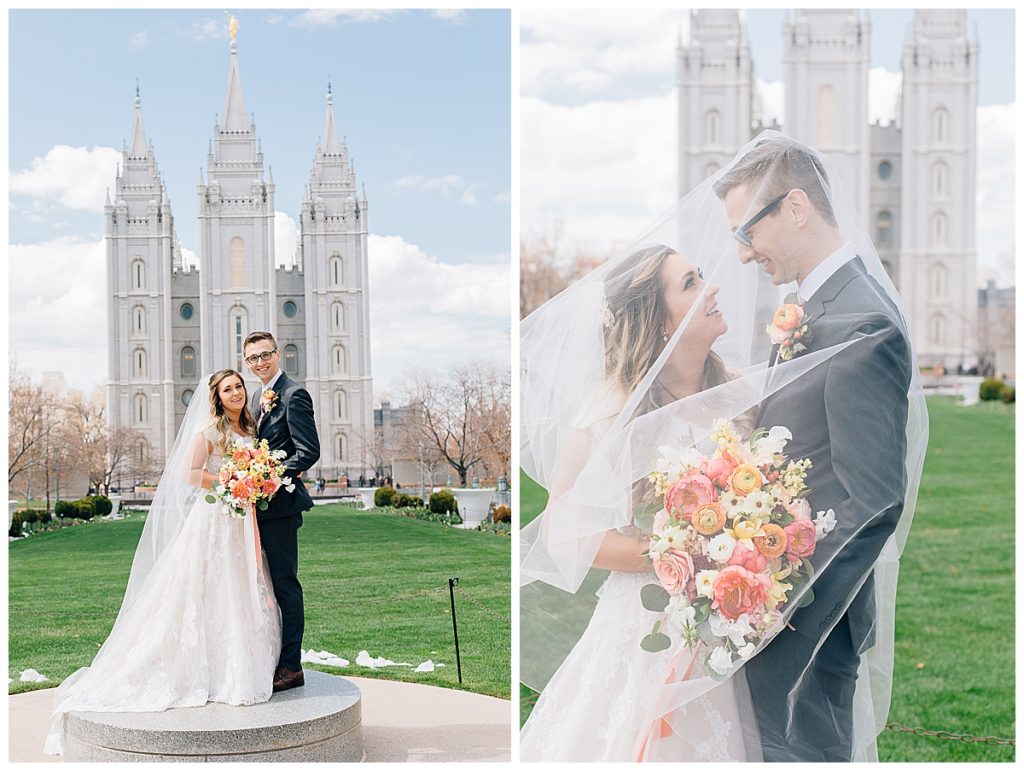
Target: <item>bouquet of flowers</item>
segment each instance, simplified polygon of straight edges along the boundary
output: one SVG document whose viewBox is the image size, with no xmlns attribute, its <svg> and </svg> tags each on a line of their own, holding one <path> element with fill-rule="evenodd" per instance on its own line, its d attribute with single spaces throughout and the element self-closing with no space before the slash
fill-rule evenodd
<svg viewBox="0 0 1024 771">
<path fill-rule="evenodd" d="M 742 441 L 729 421 L 717 420 L 710 438 L 718 446 L 709 457 L 695 448 L 660 447 L 656 470 L 648 476 L 664 506 L 654 518 L 649 554 L 659 583 L 645 586 L 640 593 L 644 608 L 662 614 L 640 646 L 651 652 L 663 651 L 679 641 L 691 649 L 703 642 L 707 651 L 703 664 L 714 678 L 726 675 L 738 657 L 744 660 L 753 654 L 758 643 L 782 624 L 782 610 L 795 590 L 814 574 L 810 558 L 818 541 L 835 528 L 835 511 L 820 512 L 812 519 L 804 481 L 811 464 L 809 459 L 788 461 L 782 452 L 792 435 L 783 425 L 757 430 L 748 441 Z M 814 598 L 808 586 L 800 601 L 807 605 Z"/>
<path fill-rule="evenodd" d="M 264 439 L 254 444 L 246 440 L 236 440 L 225 451 L 219 473 L 218 484 L 214 485 L 205 499 L 209 503 L 223 502 L 223 512 L 234 518 L 243 518 L 257 509 L 266 511 L 270 499 L 282 486 L 291 493 L 295 487 L 291 479 L 285 475 L 286 470 L 283 461 L 287 454 L 284 450 L 270 451 L 268 441 Z"/>
</svg>

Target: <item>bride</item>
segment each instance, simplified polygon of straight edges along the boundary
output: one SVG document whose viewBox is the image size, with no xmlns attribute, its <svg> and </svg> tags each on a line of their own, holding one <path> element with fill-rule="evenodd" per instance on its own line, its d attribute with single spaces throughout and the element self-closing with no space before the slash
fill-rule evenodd
<svg viewBox="0 0 1024 771">
<path fill-rule="evenodd" d="M 522 760 L 630 760 L 637 734 L 648 717 L 646 706 L 636 695 L 655 691 L 673 658 L 671 650 L 651 655 L 640 648 L 641 637 L 648 631 L 647 613 L 637 600 L 642 586 L 657 581 L 646 553 L 651 533 L 632 524 L 605 532 L 591 565 L 612 572 L 599 591 L 600 597 L 587 630 L 545 690 L 521 733 Z M 656 245 L 637 251 L 611 270 L 605 280 L 604 333 L 609 380 L 606 389 L 588 408 L 580 424 L 580 438 L 592 443 L 607 429 L 663 351 L 668 354 L 644 398 L 640 411 L 650 412 L 729 379 L 722 359 L 711 347 L 729 328 L 716 300 L 720 289 L 706 283 L 698 265 L 665 245 Z M 743 744 L 710 731 L 693 750 L 694 760 L 744 759 Z M 737 721 L 739 705 L 730 684 L 702 697 L 701 710 L 724 724 Z M 567 468 L 549 490 L 553 500 L 568 491 Z M 638 485 L 633 497 L 650 496 L 646 485 Z M 680 333 L 671 349 L 668 345 L 678 328 Z M 679 329 L 685 317 L 690 319 L 684 329 Z"/>
<path fill-rule="evenodd" d="M 239 373 L 227 368 L 199 382 L 172 448 L 140 538 L 122 605 L 112 630 L 90 666 L 76 671 L 56 690 L 53 717 L 44 752 L 63 755 L 65 715 L 71 711 L 135 712 L 199 706 L 211 701 L 235 705 L 255 704 L 269 700 L 281 646 L 280 619 L 253 516 L 235 519 L 224 514 L 220 505 L 205 502 L 205 493 L 216 480 L 222 454 L 234 440 L 255 438 L 256 424 L 247 406 L 246 388 Z"/>
<path fill-rule="evenodd" d="M 912 379 L 905 438 L 873 431 L 860 449 L 870 463 L 875 444 L 906 450 L 890 476 L 906 481 L 903 511 L 887 519 L 895 529 L 877 533 L 873 556 L 854 519 L 830 523 L 827 509 L 877 522 L 869 489 L 882 477 L 872 472 L 845 476 L 847 487 L 823 483 L 819 499 L 811 495 L 820 480 L 833 480 L 828 430 L 822 439 L 807 426 L 861 423 L 873 376 L 867 366 L 881 320 L 900 317 L 899 296 L 841 189 L 833 164 L 781 134 L 765 131 L 652 225 L 631 246 L 544 304 L 521 323 L 520 374 L 521 467 L 550 494 L 544 511 L 520 532 L 520 680 L 541 694 L 520 735 L 522 761 L 761 761 L 791 746 L 794 761 L 808 750 L 807 713 L 827 721 L 829 702 L 816 688 L 836 648 L 822 642 L 843 632 L 847 609 L 871 613 L 872 636 L 854 653 L 850 713 L 835 728 L 848 737 L 852 760 L 876 759 L 875 738 L 886 721 L 891 686 L 896 578 L 923 463 L 927 418 L 917 376 Z M 666 592 L 648 552 L 652 533 L 667 516 L 656 482 L 666 468 L 690 469 L 689 457 L 718 458 L 724 420 L 743 443 L 760 442 L 761 430 L 783 422 L 777 436 L 791 434 L 792 462 L 814 456 L 806 492 L 812 512 L 772 497 L 774 516 L 804 534 L 817 512 L 811 546 L 794 535 L 793 557 L 742 537 L 735 508 L 728 514 L 723 551 L 712 554 L 683 521 L 679 555 L 693 555 L 689 578 Z M 839 259 L 851 260 L 874 304 L 871 312 L 834 310 L 829 318 L 806 316 L 806 328 L 788 326 L 802 311 L 792 289 L 813 291 L 783 269 L 817 254 L 835 273 Z M 763 601 L 748 605 L 755 634 L 722 625 L 749 623 L 740 616 L 692 619 L 699 604 L 693 574 L 717 560 L 705 574 L 760 574 L 771 584 Z M 759 186 L 743 189 L 745 205 L 720 201 L 714 186 L 735 168 L 761 157 L 766 140 L 788 150 L 756 168 Z M 783 157 L 816 158 L 809 180 L 796 184 Z M 809 647 L 777 645 L 761 655 L 776 640 L 789 640 L 796 628 Z M 821 383 L 834 372 L 844 388 L 823 391 Z M 672 596 L 662 611 L 647 601 L 659 592 Z M 817 631 L 804 625 L 807 617 L 823 618 Z M 784 448 L 767 453 L 773 463 L 789 452 Z M 853 553 L 865 567 L 849 570 Z M 796 561 L 798 582 L 785 571 Z M 897 410 L 876 405 L 883 418 Z M 791 232 L 801 233 L 799 254 Z M 826 598 L 815 606 L 815 588 Z M 826 538 L 814 556 L 814 540 Z"/>
</svg>

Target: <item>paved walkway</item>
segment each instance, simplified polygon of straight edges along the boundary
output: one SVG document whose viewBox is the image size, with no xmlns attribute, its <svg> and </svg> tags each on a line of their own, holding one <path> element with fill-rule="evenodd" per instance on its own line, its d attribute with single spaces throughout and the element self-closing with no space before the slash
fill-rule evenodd
<svg viewBox="0 0 1024 771">
<path fill-rule="evenodd" d="M 511 724 L 514 717 L 512 702 L 467 692 L 416 684 L 355 677 L 348 677 L 362 692 L 362 730 L 367 761 L 410 762 L 506 762 L 511 760 Z M 57 761 L 61 759 L 45 755 L 41 751 L 49 726 L 53 690 L 47 689 L 9 696 L 9 758 L 10 762 Z"/>
</svg>

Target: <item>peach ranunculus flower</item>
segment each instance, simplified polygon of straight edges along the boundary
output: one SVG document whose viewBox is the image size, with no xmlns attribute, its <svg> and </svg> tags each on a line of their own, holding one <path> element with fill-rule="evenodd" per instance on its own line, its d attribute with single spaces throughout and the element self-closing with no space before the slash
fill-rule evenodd
<svg viewBox="0 0 1024 771">
<path fill-rule="evenodd" d="M 813 554 L 815 550 L 815 526 L 812 520 L 797 520 L 783 527 L 788 540 L 786 551 L 789 556 L 802 559 Z"/>
<path fill-rule="evenodd" d="M 714 502 L 699 505 L 691 520 L 695 530 L 702 535 L 709 536 L 716 534 L 722 530 L 726 522 L 727 518 L 725 512 L 719 504 Z"/>
<path fill-rule="evenodd" d="M 266 480 L 262 486 L 262 491 L 265 496 L 272 496 L 276 492 L 277 488 L 276 484 L 271 480 Z"/>
<path fill-rule="evenodd" d="M 723 452 L 722 456 L 709 460 L 705 473 L 707 477 L 711 479 L 713 483 L 723 488 L 727 487 L 730 479 L 733 473 L 740 463 L 727 452 Z"/>
<path fill-rule="evenodd" d="M 803 319 L 804 313 L 801 305 L 789 303 L 791 304 L 784 304 L 777 309 L 773 315 L 772 322 L 775 327 L 785 331 L 792 330 L 798 327 Z"/>
<path fill-rule="evenodd" d="M 671 516 L 685 518 L 689 521 L 700 505 L 712 502 L 715 496 L 714 485 L 709 478 L 698 472 L 692 472 L 673 484 L 665 494 L 665 508 Z"/>
<path fill-rule="evenodd" d="M 762 482 L 762 476 L 760 471 L 754 466 L 747 464 L 737 466 L 730 478 L 730 484 L 734 492 L 744 496 L 756 490 L 760 489 Z"/>
<path fill-rule="evenodd" d="M 685 592 L 689 581 L 694 576 L 694 565 L 690 555 L 675 549 L 670 549 L 652 562 L 660 584 L 672 595 L 678 595 Z"/>
<path fill-rule="evenodd" d="M 251 487 L 247 484 L 246 480 L 236 480 L 231 484 L 230 491 L 231 495 L 236 498 L 241 499 L 247 498 L 252 492 Z"/>
<path fill-rule="evenodd" d="M 743 544 L 738 542 L 728 562 L 729 565 L 738 565 L 752 572 L 757 573 L 764 571 L 767 566 L 767 560 L 756 548 L 749 548 Z"/>
<path fill-rule="evenodd" d="M 720 571 L 714 582 L 714 598 L 712 607 L 728 619 L 735 620 L 744 613 L 748 613 L 761 606 L 768 600 L 771 583 L 768 577 L 750 571 L 740 565 L 729 565 Z"/>
<path fill-rule="evenodd" d="M 788 539 L 787 535 L 783 528 L 775 524 L 770 523 L 762 526 L 765 535 L 753 538 L 758 551 L 768 559 L 773 559 L 781 556 L 786 550 Z"/>
</svg>

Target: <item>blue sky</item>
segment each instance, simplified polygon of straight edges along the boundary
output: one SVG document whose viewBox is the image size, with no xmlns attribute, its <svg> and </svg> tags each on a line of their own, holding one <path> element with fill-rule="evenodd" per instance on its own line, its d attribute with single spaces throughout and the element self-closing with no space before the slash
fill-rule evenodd
<svg viewBox="0 0 1024 771">
<path fill-rule="evenodd" d="M 443 364 L 457 356 L 509 362 L 508 283 L 510 279 L 510 17 L 506 11 L 276 11 L 237 11 L 239 63 L 247 108 L 253 112 L 266 163 L 273 169 L 277 210 L 295 222 L 324 120 L 327 82 L 331 80 L 338 123 L 370 203 L 371 289 L 375 388 L 384 391 L 405 366 Z M 10 136 L 12 283 L 23 277 L 15 264 L 19 249 L 63 271 L 59 250 L 72 244 L 89 260 L 103 231 L 102 202 L 93 190 L 105 176 L 113 187 L 109 148 L 119 150 L 132 129 L 136 77 L 140 85 L 145 128 L 166 181 L 179 238 L 186 250 L 197 251 L 195 186 L 204 163 L 216 113 L 222 110 L 229 58 L 226 14 L 212 10 L 15 11 L 10 14 Z M 31 314 L 67 298 L 64 290 L 42 288 L 26 293 L 21 280 L 22 294 L 11 297 L 11 351 L 30 372 L 45 369 L 56 345 Z M 75 387 L 88 388 L 102 380 L 84 368 L 98 353 L 69 357 L 66 373 Z M 434 296 L 391 309 L 382 303 L 393 291 L 421 294 L 433 290 Z M 435 335 L 403 333 L 402 323 L 430 327 L 430 314 L 438 315 Z M 467 285 L 447 298 L 444 293 L 453 278 Z M 102 290 L 96 311 L 105 317 Z M 61 144 L 76 150 L 50 154 Z M 278 263 L 292 255 L 278 250 Z"/>
</svg>

